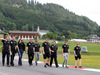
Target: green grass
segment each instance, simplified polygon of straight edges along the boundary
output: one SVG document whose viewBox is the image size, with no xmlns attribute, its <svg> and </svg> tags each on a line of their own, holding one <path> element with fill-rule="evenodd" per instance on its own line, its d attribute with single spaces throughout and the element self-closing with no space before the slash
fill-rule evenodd
<svg viewBox="0 0 100 75">
<path fill-rule="evenodd" d="M 84 55 L 100 55 L 100 43 L 80 43 L 80 47 L 86 46 L 88 50 L 88 53 L 81 53 Z M 75 46 L 76 46 L 76 42 L 68 42 L 71 54 L 73 55 L 73 51 Z M 60 42 L 56 45 L 58 46 L 59 54 L 63 53 L 62 52 L 62 46 L 64 43 L 65 42 Z M 42 42 L 46 41 L 44 40 L 39 40 L 39 43 L 42 48 Z M 0 50 L 1 52 L 2 43 L 1 41 L 0 44 Z M 52 44 L 53 40 L 50 40 L 50 44 Z M 24 43 L 27 44 L 27 42 Z M 27 39 L 27 41 L 28 41 L 28 40 Z"/>
<path fill-rule="evenodd" d="M 88 51 L 88 53 L 82 53 L 82 67 L 91 68 L 93 68 L 100 69 L 100 43 L 80 43 L 80 47 L 85 46 L 87 47 Z M 76 42 L 68 42 L 70 49 L 71 55 L 73 55 L 73 51 L 75 46 L 76 46 Z M 74 56 L 69 56 L 68 63 L 68 65 L 70 65 L 74 66 L 74 62 L 75 62 Z M 59 54 L 63 53 L 62 52 L 62 46 L 64 43 L 65 42 L 60 42 L 56 45 L 58 46 Z M 62 64 L 64 59 L 62 56 L 59 56 L 58 61 L 59 64 Z M 40 61 L 43 61 L 43 56 L 40 56 Z M 42 46 L 42 43 L 39 44 Z M 79 60 L 78 63 L 79 65 Z M 50 42 L 52 42 L 51 40 Z M 42 42 L 42 41 L 41 40 L 41 42 Z"/>
<path fill-rule="evenodd" d="M 80 47 L 86 46 L 88 50 L 88 53 L 81 53 L 84 55 L 94 55 L 98 56 L 96 55 L 100 56 L 100 43 L 80 43 Z M 75 45 L 76 47 L 76 42 L 68 42 L 70 51 L 73 56 L 73 52 Z M 61 42 L 57 44 L 60 55 L 62 52 L 62 48 L 63 42 Z"/>
<path fill-rule="evenodd" d="M 87 42 L 89 43 L 80 43 L 80 47 L 86 46 L 88 50 L 88 53 L 82 53 L 82 66 L 88 68 L 93 68 L 100 69 L 100 43 L 93 43 Z M 71 55 L 73 55 L 73 51 L 75 46 L 76 46 L 76 42 L 68 42 L 70 49 Z M 68 63 L 68 65 L 73 65 L 74 67 L 74 63 L 75 61 L 74 56 L 69 56 Z M 62 46 L 64 43 L 65 42 L 60 42 L 56 45 L 58 46 L 59 54 L 62 54 Z M 59 64 L 63 64 L 62 63 L 64 59 L 61 55 L 58 59 Z M 41 45 L 42 48 L 42 42 L 46 41 L 44 40 L 39 40 L 39 44 Z M 40 61 L 43 61 L 43 56 L 40 56 Z M 1 52 L 2 43 L 1 41 L 0 44 L 0 50 Z M 53 41 L 54 40 L 50 40 L 51 45 Z M 27 44 L 27 42 L 24 43 Z M 23 57 L 26 58 L 28 57 Z"/>
<path fill-rule="evenodd" d="M 0 51 L 1 53 L 2 44 L 1 40 L 0 43 Z"/>
<path fill-rule="evenodd" d="M 89 52 L 100 52 L 100 49 L 99 51 L 100 47 L 100 44 L 96 44 L 86 43 L 80 43 L 80 47 L 86 46 Z M 76 42 L 68 42 L 70 50 L 73 51 L 75 46 L 76 46 Z M 59 50 L 63 50 L 62 49 L 63 42 L 58 43 L 57 45 L 59 48 Z"/>
<path fill-rule="evenodd" d="M 100 57 L 100 56 L 82 56 L 82 67 L 87 68 L 91 68 L 100 69 L 100 59 L 99 61 Z M 75 62 L 75 60 L 74 56 L 69 56 L 68 63 L 68 65 L 74 66 Z M 58 60 L 57 58 L 59 64 L 62 64 L 64 60 L 64 57 L 63 56 L 59 56 Z M 43 61 L 43 56 L 40 56 L 40 60 L 38 61 Z M 27 59 L 29 57 L 26 56 L 22 57 Z M 77 65 L 78 67 L 79 64 L 79 59 Z"/>
</svg>

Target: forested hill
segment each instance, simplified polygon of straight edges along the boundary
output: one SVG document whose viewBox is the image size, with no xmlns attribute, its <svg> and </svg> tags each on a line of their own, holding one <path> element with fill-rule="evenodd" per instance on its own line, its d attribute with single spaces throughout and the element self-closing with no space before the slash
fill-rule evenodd
<svg viewBox="0 0 100 75">
<path fill-rule="evenodd" d="M 30 31 L 34 29 L 35 31 L 37 28 L 37 26 L 40 26 L 41 29 L 45 29 L 55 33 L 59 35 L 62 35 L 62 32 L 67 31 L 71 31 L 72 33 L 76 33 L 78 37 L 85 37 L 89 34 L 97 33 L 96 32 L 96 31 L 98 27 L 97 23 L 84 16 L 79 16 L 72 12 L 71 12 L 68 10 L 59 5 L 50 3 L 48 4 L 42 4 L 38 2 L 34 2 L 34 1 L 30 3 L 28 3 L 24 0 L 0 0 L 0 29 L 11 30 L 28 30 Z"/>
</svg>

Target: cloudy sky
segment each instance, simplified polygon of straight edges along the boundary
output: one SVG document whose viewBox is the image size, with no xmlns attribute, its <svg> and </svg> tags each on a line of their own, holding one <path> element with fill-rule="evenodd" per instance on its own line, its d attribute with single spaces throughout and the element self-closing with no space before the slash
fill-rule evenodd
<svg viewBox="0 0 100 75">
<path fill-rule="evenodd" d="M 64 7 L 65 8 L 66 8 L 71 11 L 79 15 L 87 16 L 87 17 L 96 22 L 97 22 L 98 25 L 100 25 L 100 0 L 35 0 L 38 1 L 41 3 L 55 3 L 60 5 Z"/>
</svg>

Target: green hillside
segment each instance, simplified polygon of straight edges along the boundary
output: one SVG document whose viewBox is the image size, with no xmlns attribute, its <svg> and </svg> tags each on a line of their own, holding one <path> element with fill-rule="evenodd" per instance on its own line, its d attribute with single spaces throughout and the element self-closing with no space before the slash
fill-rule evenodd
<svg viewBox="0 0 100 75">
<path fill-rule="evenodd" d="M 85 38 L 87 35 L 97 33 L 97 31 L 99 35 L 99 31 L 96 30 L 99 29 L 100 31 L 100 29 L 96 22 L 94 22 L 88 18 L 84 16 L 79 16 L 72 12 L 71 12 L 68 10 L 59 5 L 50 3 L 48 4 L 42 4 L 38 2 L 31 2 L 31 4 L 28 3 L 24 0 L 0 0 L 0 29 L 4 29 L 9 31 L 10 30 L 29 30 L 29 31 L 33 30 L 34 27 L 34 30 L 37 30 L 37 26 L 40 26 L 41 29 L 45 29 L 55 33 L 59 35 L 59 36 L 63 36 L 63 34 L 62 33 L 66 31 L 66 32 L 69 31 L 78 35 L 76 36 L 79 38 Z"/>
</svg>

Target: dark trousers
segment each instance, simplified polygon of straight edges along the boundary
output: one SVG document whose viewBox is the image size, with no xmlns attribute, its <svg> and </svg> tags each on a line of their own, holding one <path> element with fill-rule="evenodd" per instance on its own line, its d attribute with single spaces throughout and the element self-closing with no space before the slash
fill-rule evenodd
<svg viewBox="0 0 100 75">
<path fill-rule="evenodd" d="M 15 52 L 12 51 L 11 60 L 10 64 L 14 64 L 14 62 Z"/>
<path fill-rule="evenodd" d="M 19 62 L 18 60 L 19 65 L 22 65 L 22 62 L 23 50 L 19 50 L 18 54 L 19 56 Z"/>
<path fill-rule="evenodd" d="M 31 65 L 34 58 L 34 53 L 29 53 L 28 56 L 28 61 L 30 65 Z"/>
<path fill-rule="evenodd" d="M 9 65 L 9 54 L 10 56 L 9 52 L 2 52 L 2 63 L 4 66 L 5 62 L 5 57 L 7 54 L 7 65 Z"/>
<path fill-rule="evenodd" d="M 57 54 L 53 54 L 55 53 L 51 54 L 50 66 L 52 66 L 53 59 L 54 59 L 56 67 L 58 66 L 57 58 Z"/>
</svg>

